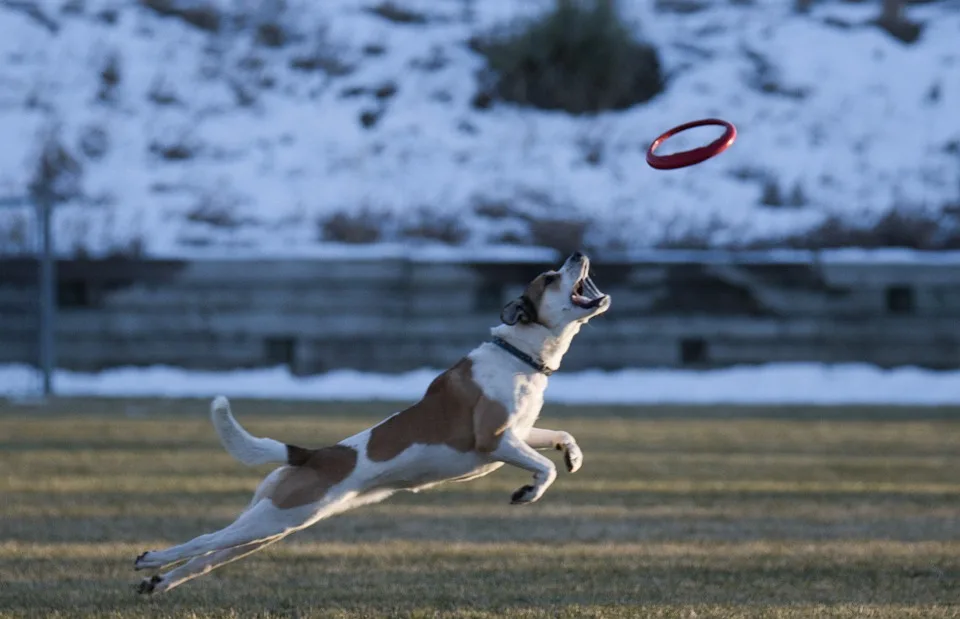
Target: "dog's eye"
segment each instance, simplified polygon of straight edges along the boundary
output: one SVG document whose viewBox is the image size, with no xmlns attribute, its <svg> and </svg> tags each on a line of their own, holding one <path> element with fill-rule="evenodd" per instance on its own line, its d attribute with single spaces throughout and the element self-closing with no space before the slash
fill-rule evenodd
<svg viewBox="0 0 960 619">
<path fill-rule="evenodd" d="M 547 274 L 549 275 L 545 275 L 544 280 L 545 285 L 550 285 L 556 281 L 559 277 L 559 274 Z"/>
</svg>

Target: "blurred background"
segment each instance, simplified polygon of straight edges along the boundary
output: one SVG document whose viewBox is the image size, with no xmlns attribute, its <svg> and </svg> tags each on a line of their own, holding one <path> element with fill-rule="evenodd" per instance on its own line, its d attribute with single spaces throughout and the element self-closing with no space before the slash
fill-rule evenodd
<svg viewBox="0 0 960 619">
<path fill-rule="evenodd" d="M 167 366 L 158 384 L 199 379 L 170 370 L 280 370 L 280 374 L 250 374 L 269 384 L 348 369 L 391 374 L 445 367 L 484 338 L 503 304 L 532 276 L 579 248 L 593 256 L 596 282 L 614 297 L 613 310 L 584 333 L 565 362 L 565 370 L 681 369 L 694 371 L 753 366 L 793 373 L 765 382 L 786 389 L 840 364 L 859 364 L 857 372 L 908 367 L 945 371 L 960 365 L 960 288 L 955 251 L 960 245 L 960 5 L 957 1 L 753 0 L 392 0 L 383 2 L 276 0 L 5 0 L 0 6 L 0 365 L 0 386 L 5 393 L 34 389 L 33 367 L 59 367 L 70 389 L 116 389 L 150 380 L 147 370 L 96 388 L 94 372 Z M 737 124 L 740 138 L 728 152 L 697 167 L 658 173 L 643 162 L 649 142 L 675 124 L 716 116 Z M 694 130 L 668 141 L 659 152 L 690 149 L 720 135 L 716 127 Z M 50 284 L 45 286 L 41 260 L 47 218 Z M 913 373 L 910 380 L 936 381 L 936 375 Z"/>
</svg>

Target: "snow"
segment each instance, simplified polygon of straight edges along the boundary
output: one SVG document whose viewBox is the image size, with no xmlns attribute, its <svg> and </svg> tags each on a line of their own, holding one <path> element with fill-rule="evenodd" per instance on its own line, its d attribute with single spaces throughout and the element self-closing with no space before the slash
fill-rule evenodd
<svg viewBox="0 0 960 619">
<path fill-rule="evenodd" d="M 277 50 L 255 44 L 251 27 L 211 34 L 133 2 L 35 0 L 46 20 L 36 20 L 10 2 L 0 7 L 0 195 L 24 193 L 43 131 L 56 126 L 63 142 L 83 166 L 83 196 L 63 205 L 55 218 L 59 250 L 110 251 L 140 238 L 148 254 L 174 256 L 210 251 L 262 255 L 315 252 L 319 244 L 318 221 L 335 213 L 369 211 L 392 243 L 402 242 L 404 226 L 454 216 L 468 231 L 467 246 L 501 248 L 504 237 L 528 234 L 521 216 L 495 219 L 477 214 L 475 205 L 505 202 L 526 216 L 587 220 L 592 245 L 641 248 L 688 230 L 706 230 L 714 244 L 770 237 L 813 226 L 830 213 L 865 223 L 893 206 L 914 205 L 934 209 L 960 200 L 960 9 L 950 0 L 909 6 L 908 16 L 926 24 L 920 42 L 906 46 L 866 23 L 879 11 L 875 3 L 819 2 L 809 14 L 795 14 L 792 0 L 745 3 L 710 1 L 706 10 L 690 14 L 657 11 L 655 2 L 623 1 L 621 10 L 640 36 L 656 43 L 670 81 L 663 95 L 626 111 L 578 117 L 499 104 L 484 112 L 470 107 L 482 59 L 465 45 L 469 38 L 502 23 L 537 14 L 550 2 L 394 0 L 395 5 L 426 14 L 426 24 L 397 24 L 377 16 L 356 0 L 289 0 L 277 20 L 300 38 Z M 739 127 L 739 141 L 724 154 L 698 167 L 658 173 L 644 165 L 644 149 L 658 134 L 677 124 L 709 115 L 728 119 Z M 318 51 L 351 69 L 346 75 L 297 71 L 289 61 Z M 801 208 L 768 208 L 760 203 L 765 178 L 775 180 L 784 196 L 798 188 L 807 204 Z M 246 13 L 265 20 L 276 2 L 213 1 L 226 16 Z M 769 94 L 756 87 L 759 66 L 749 54 L 760 54 L 771 78 L 788 94 Z M 100 71 L 115 57 L 121 78 L 113 91 L 100 98 Z M 80 144 L 93 128 L 107 132 L 104 154 L 87 154 Z M 669 141 L 664 149 L 688 148 L 713 136 L 706 130 Z M 181 145 L 192 152 L 186 160 L 163 159 L 156 150 Z M 603 154 L 597 166 L 585 162 L 583 143 L 598 145 Z M 379 103 L 371 92 L 386 83 L 396 84 L 397 94 Z M 0 232 L 25 214 L 8 208 L 0 213 Z M 378 123 L 367 129 L 358 121 L 362 112 L 382 110 Z M 171 104 L 158 104 L 156 93 L 173 97 Z M 117 14 L 112 24 L 101 16 L 108 8 Z M 249 94 L 249 105 L 239 104 L 238 90 Z"/>
<path fill-rule="evenodd" d="M 653 405 L 658 404 L 720 405 L 884 405 L 931 406 L 960 404 L 960 371 L 935 372 L 911 367 L 886 370 L 863 364 L 826 365 L 807 363 L 739 367 L 707 371 L 663 369 L 636 369 L 608 372 L 559 373 L 551 377 L 546 396 L 547 402 L 569 404 Z M 90 374 L 59 370 L 53 378 L 57 394 L 63 396 L 132 397 L 213 397 L 219 394 L 234 397 L 329 401 L 416 401 L 439 371 L 426 369 L 400 374 L 374 374 L 343 370 L 310 377 L 294 377 L 284 368 L 240 370 L 225 372 L 192 371 L 168 367 L 132 368 L 126 367 Z M 0 395 L 21 396 L 35 381 L 35 372 L 24 365 L 0 365 Z"/>
<path fill-rule="evenodd" d="M 512 245 L 489 245 L 481 248 L 438 245 L 417 245 L 383 242 L 370 244 L 324 243 L 301 248 L 297 247 L 278 248 L 268 254 L 258 255 L 259 260 L 287 260 L 292 259 L 334 261 L 364 261 L 397 260 L 431 263 L 462 263 L 480 260 L 486 263 L 502 262 L 517 263 L 555 263 L 561 255 L 550 248 Z M 214 247 L 209 249 L 189 248 L 170 253 L 161 252 L 154 254 L 155 258 L 226 261 L 231 260 L 249 260 L 252 256 L 247 252 L 239 252 L 225 248 Z M 915 259 L 922 260 L 929 257 L 925 254 L 918 254 Z M 948 252 L 937 252 L 941 256 L 950 256 Z M 960 262 L 960 252 L 957 252 L 957 261 Z"/>
<path fill-rule="evenodd" d="M 780 263 L 809 264 L 907 264 L 929 266 L 947 266 L 960 265 L 960 251 L 919 251 L 901 248 L 866 249 L 854 248 L 816 251 L 781 249 L 756 251 L 695 250 L 638 250 L 605 256 L 608 261 L 614 257 L 632 263 L 672 263 L 695 262 L 701 264 L 719 264 L 738 263 L 761 264 Z"/>
</svg>

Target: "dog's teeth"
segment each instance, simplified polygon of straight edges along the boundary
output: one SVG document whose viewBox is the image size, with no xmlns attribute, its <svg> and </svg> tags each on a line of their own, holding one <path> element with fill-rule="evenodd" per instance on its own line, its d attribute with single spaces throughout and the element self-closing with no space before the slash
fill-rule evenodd
<svg viewBox="0 0 960 619">
<path fill-rule="evenodd" d="M 603 295 L 594 283 L 589 277 L 584 280 L 586 290 L 587 290 L 592 298 Z"/>
</svg>

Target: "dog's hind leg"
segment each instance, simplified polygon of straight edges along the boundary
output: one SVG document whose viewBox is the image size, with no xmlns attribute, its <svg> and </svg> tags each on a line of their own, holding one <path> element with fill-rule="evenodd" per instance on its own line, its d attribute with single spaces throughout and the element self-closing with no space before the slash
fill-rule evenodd
<svg viewBox="0 0 960 619">
<path fill-rule="evenodd" d="M 165 573 L 143 579 L 137 588 L 137 593 L 146 594 L 163 592 L 194 578 L 205 574 L 220 566 L 242 558 L 273 543 L 282 539 L 285 535 L 279 535 L 272 538 L 218 551 L 190 559 L 187 563 L 181 565 Z M 241 514 L 245 513 L 254 507 L 269 495 L 275 487 L 286 467 L 281 467 L 269 474 L 258 486 L 250 503 Z"/>
<path fill-rule="evenodd" d="M 258 486 L 249 504 L 238 516 L 237 521 L 256 506 L 269 496 L 276 486 L 283 473 L 289 467 L 280 467 L 269 474 L 264 478 Z M 144 569 L 148 567 L 160 568 L 183 560 L 183 559 L 168 562 L 160 565 L 140 566 L 139 557 L 135 569 Z"/>
<path fill-rule="evenodd" d="M 380 501 L 392 494 L 393 490 L 382 490 L 360 494 L 350 493 L 345 496 L 328 497 L 322 505 L 311 510 L 312 515 L 303 525 L 272 536 L 226 548 L 210 551 L 205 549 L 198 552 L 195 543 L 204 541 L 201 536 L 186 544 L 161 551 L 147 553 L 138 560 L 137 569 L 156 566 L 140 560 L 146 558 L 152 562 L 162 561 L 167 564 L 182 560 L 186 553 L 193 553 L 194 558 L 166 573 L 143 579 L 136 591 L 147 594 L 166 591 L 189 580 L 207 573 L 220 566 L 244 557 L 282 539 L 295 530 L 311 525 L 320 520 L 356 507 Z M 216 541 L 221 544 L 227 538 L 224 534 L 232 527 L 228 527 L 213 536 L 220 536 Z M 257 505 L 274 505 L 269 501 L 263 501 Z"/>
<path fill-rule="evenodd" d="M 304 528 L 320 519 L 346 509 L 363 484 L 362 477 L 350 476 L 355 470 L 357 451 L 349 446 L 337 445 L 317 450 L 300 450 L 292 460 L 299 461 L 293 465 L 281 468 L 265 480 L 254 497 L 255 502 L 230 525 L 219 531 L 199 536 L 185 543 L 162 550 L 145 552 L 135 560 L 135 569 L 157 568 L 195 556 L 269 539 Z"/>
<path fill-rule="evenodd" d="M 260 550 L 282 539 L 286 535 L 279 535 L 271 538 L 218 551 L 191 559 L 186 563 L 167 572 L 143 579 L 137 587 L 137 593 L 144 594 L 162 593 L 195 578 L 206 574 L 219 567 L 240 559 Z"/>
<path fill-rule="evenodd" d="M 219 531 L 199 536 L 185 543 L 162 550 L 147 551 L 136 558 L 135 569 L 158 568 L 188 558 L 255 542 L 263 541 L 287 534 L 309 525 L 317 511 L 317 506 L 310 504 L 288 509 L 277 508 L 270 500 L 261 500 L 239 516 L 233 523 Z"/>
</svg>

